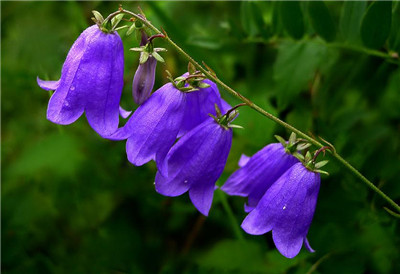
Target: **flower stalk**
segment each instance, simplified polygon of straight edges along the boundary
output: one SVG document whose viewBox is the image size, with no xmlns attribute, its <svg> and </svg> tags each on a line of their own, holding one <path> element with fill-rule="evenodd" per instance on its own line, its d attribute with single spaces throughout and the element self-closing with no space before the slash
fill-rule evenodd
<svg viewBox="0 0 400 274">
<path fill-rule="evenodd" d="M 150 29 L 156 33 L 159 37 L 163 37 L 165 41 L 173 47 L 191 63 L 196 69 L 204 74 L 209 79 L 223 87 L 227 91 L 251 108 L 269 119 L 284 127 L 290 131 L 305 139 L 312 144 L 319 148 L 326 146 L 317 140 L 268 112 L 229 86 L 219 79 L 211 69 L 205 68 L 201 65 L 172 40 L 164 30 L 160 30 L 156 27 L 142 15 L 124 9 L 120 6 L 119 10 L 109 15 L 105 20 L 106 21 L 111 19 L 119 14 L 123 13 L 132 16 L 135 20 L 139 20 Z M 400 213 L 400 206 L 364 176 L 341 156 L 334 149 L 328 150 L 334 158 L 370 188 L 385 200 Z"/>
</svg>

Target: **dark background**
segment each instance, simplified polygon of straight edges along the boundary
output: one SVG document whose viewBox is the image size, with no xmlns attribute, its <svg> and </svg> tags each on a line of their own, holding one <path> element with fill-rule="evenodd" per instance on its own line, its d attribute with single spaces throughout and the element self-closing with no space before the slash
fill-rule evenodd
<svg viewBox="0 0 400 274">
<path fill-rule="evenodd" d="M 221 202 L 221 194 L 217 190 L 208 219 L 197 212 L 186 195 L 172 199 L 156 194 L 153 184 L 156 170 L 154 162 L 138 168 L 133 166 L 126 159 L 125 144 L 102 139 L 89 127 L 84 117 L 70 126 L 59 126 L 46 120 L 46 109 L 50 94 L 37 86 L 35 77 L 54 80 L 59 78 L 62 65 L 69 49 L 80 33 L 91 24 L 91 10 L 96 9 L 105 16 L 118 8 L 118 2 L 1 2 L 2 155 L 2 272 L 7 273 L 307 273 L 394 273 L 400 270 L 400 252 L 399 220 L 389 215 L 382 207 L 388 205 L 333 159 L 325 169 L 332 175 L 323 177 L 317 208 L 308 237 L 316 253 L 311 254 L 304 250 L 294 259 L 284 258 L 274 247 L 270 233 L 263 236 L 244 235 L 245 241 L 237 241 L 232 224 Z M 165 29 L 171 37 L 197 60 L 206 62 L 222 80 L 271 112 L 305 132 L 325 138 L 334 144 L 338 152 L 392 198 L 400 202 L 400 72 L 397 54 L 400 49 L 400 2 L 371 3 L 363 2 L 291 2 L 123 2 L 124 8 L 136 11 L 139 4 L 149 20 Z M 242 108 L 237 123 L 246 129 L 235 131 L 232 149 L 219 185 L 235 170 L 241 153 L 250 155 L 274 140 L 273 135 L 278 134 L 287 138 L 290 133 L 249 108 Z M 125 52 L 125 84 L 122 106 L 132 110 L 131 81 L 138 63 L 138 54 L 127 49 L 138 45 L 134 35 L 126 37 L 122 29 Z M 155 89 L 166 83 L 165 69 L 177 76 L 185 72 L 188 63 L 164 42 L 157 40 L 155 45 L 169 48 L 163 55 L 167 63 L 158 65 Z M 244 217 L 243 206 L 245 199 L 238 197 L 227 197 L 238 226 Z M 222 96 L 232 105 L 240 102 L 221 89 Z"/>
</svg>

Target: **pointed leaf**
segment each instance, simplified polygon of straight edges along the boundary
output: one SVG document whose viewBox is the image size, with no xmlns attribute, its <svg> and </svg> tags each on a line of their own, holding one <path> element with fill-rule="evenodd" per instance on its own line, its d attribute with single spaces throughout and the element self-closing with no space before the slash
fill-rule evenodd
<svg viewBox="0 0 400 274">
<path fill-rule="evenodd" d="M 327 7 L 324 2 L 320 1 L 311 1 L 309 3 L 308 10 L 312 26 L 316 33 L 320 36 L 327 41 L 333 41 L 336 36 L 336 27 L 328 8 Z"/>
<path fill-rule="evenodd" d="M 389 35 L 391 27 L 392 13 L 391 11 L 392 3 L 388 1 L 376 1 L 371 4 L 363 18 L 361 28 L 361 37 L 363 42 L 365 46 L 372 48 L 380 48 L 385 42 Z"/>
<path fill-rule="evenodd" d="M 346 41 L 354 43 L 360 40 L 360 32 L 361 22 L 367 5 L 367 1 L 344 1 L 342 7 L 339 26 L 339 30 L 342 38 Z"/>
<path fill-rule="evenodd" d="M 244 1 L 242 2 L 241 3 L 241 8 L 240 12 L 242 25 L 246 33 L 251 37 L 258 36 L 256 35 L 261 34 L 264 24 L 263 18 L 260 10 L 256 3 L 251 1 Z"/>
<path fill-rule="evenodd" d="M 400 30 L 399 32 L 400 26 L 400 5 L 398 2 L 397 5 L 395 9 L 393 10 L 392 15 L 393 19 L 392 17 L 391 33 L 389 39 L 389 49 L 394 51 L 398 53 L 400 52 Z"/>
<path fill-rule="evenodd" d="M 286 31 L 292 38 L 297 39 L 301 39 L 304 34 L 304 23 L 303 16 L 300 4 L 300 2 L 296 1 L 283 1 L 280 6 L 280 11 L 282 23 Z"/>
</svg>

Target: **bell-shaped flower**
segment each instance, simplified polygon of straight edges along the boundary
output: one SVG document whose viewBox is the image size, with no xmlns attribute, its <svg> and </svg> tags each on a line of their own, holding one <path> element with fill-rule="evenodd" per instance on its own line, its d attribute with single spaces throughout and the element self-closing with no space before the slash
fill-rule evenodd
<svg viewBox="0 0 400 274">
<path fill-rule="evenodd" d="M 188 132 L 173 146 L 166 157 L 167 177 L 157 171 L 155 182 L 155 187 L 157 192 L 166 196 L 178 196 L 188 191 L 191 200 L 193 204 L 202 214 L 207 216 L 211 206 L 216 182 L 220 176 L 224 168 L 230 150 L 232 139 L 232 129 L 227 126 L 224 126 L 210 118 L 205 121 Z"/>
<path fill-rule="evenodd" d="M 216 115 L 215 104 L 220 108 L 222 113 L 225 113 L 232 107 L 222 99 L 216 84 L 208 79 L 202 81 L 205 87 L 195 91 L 188 94 L 186 104 L 184 118 L 182 122 L 181 130 L 179 135 L 181 136 L 201 123 L 210 117 L 209 114 Z"/>
<path fill-rule="evenodd" d="M 197 106 L 197 109 L 210 109 L 206 104 L 210 104 L 214 110 L 210 112 L 215 114 L 215 105 L 226 108 L 226 104 L 222 103 L 222 99 L 217 96 L 210 95 L 206 88 L 200 88 L 188 87 L 183 84 L 179 87 L 176 82 L 166 84 L 153 93 L 132 115 L 125 126 L 119 129 L 116 133 L 106 137 L 113 140 L 120 140 L 127 139 L 126 150 L 129 162 L 137 166 L 143 165 L 151 160 L 156 161 L 159 170 L 165 175 L 168 173 L 164 167 L 164 159 L 167 153 L 171 148 L 175 141 L 181 134 L 183 121 L 192 119 L 197 122 L 191 124 L 196 126 L 208 118 L 199 119 L 198 112 L 190 113 L 186 113 L 188 98 L 193 101 L 193 97 L 204 96 L 203 106 Z M 180 80 L 186 79 L 182 76 Z M 208 95 L 212 98 L 207 99 Z M 187 89 L 193 88 L 193 91 Z"/>
<path fill-rule="evenodd" d="M 159 89 L 135 111 L 125 125 L 108 138 L 114 140 L 122 140 L 127 139 L 126 150 L 129 161 L 136 166 L 140 166 L 152 160 L 156 160 L 157 164 L 161 166 L 165 156 L 174 143 L 178 134 L 183 117 L 186 100 L 186 93 L 182 92 L 171 83 L 167 83 Z"/>
<path fill-rule="evenodd" d="M 61 78 L 57 81 L 44 81 L 38 78 L 37 81 L 40 87 L 46 90 L 55 90 L 49 101 L 47 112 L 47 118 L 54 123 L 65 125 L 73 123 L 85 112 L 89 124 L 96 132 L 103 136 L 109 135 L 113 133 L 117 130 L 119 121 L 119 104 L 123 86 L 124 56 L 122 40 L 117 32 L 113 31 L 109 33 L 103 32 L 98 25 L 93 25 L 85 30 L 77 39 L 70 50 L 64 63 L 61 74 Z"/>
<path fill-rule="evenodd" d="M 272 230 L 272 234 L 273 240 L 279 252 L 287 258 L 294 258 L 300 251 L 303 243 L 310 252 L 313 252 L 306 238 L 315 210 L 320 184 L 320 174 L 306 168 L 300 161 L 291 167 L 268 189 L 255 208 L 247 216 L 242 223 L 242 227 L 248 234 L 259 235 L 264 234 Z"/>
<path fill-rule="evenodd" d="M 261 198 L 264 194 L 278 178 L 292 166 L 299 162 L 284 146 L 282 143 L 272 143 L 262 149 L 249 158 L 246 156 L 242 156 L 239 162 L 240 168 L 231 175 L 221 189 L 229 195 L 234 195 L 248 197 L 248 202 L 245 206 L 245 211 L 249 212 L 256 207 Z"/>
</svg>

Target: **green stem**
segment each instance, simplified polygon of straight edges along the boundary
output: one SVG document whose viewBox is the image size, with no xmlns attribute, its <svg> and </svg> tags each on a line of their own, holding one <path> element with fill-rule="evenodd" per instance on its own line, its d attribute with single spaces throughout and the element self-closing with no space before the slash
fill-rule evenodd
<svg viewBox="0 0 400 274">
<path fill-rule="evenodd" d="M 239 225 L 228 202 L 226 196 L 226 194 L 219 190 L 215 191 L 217 192 L 221 201 L 222 205 L 224 208 L 232 225 L 234 232 L 237 238 L 242 241 L 244 238 Z"/>
<path fill-rule="evenodd" d="M 238 92 L 233 89 L 223 82 L 215 75 L 211 72 L 205 69 L 180 47 L 173 41 L 169 37 L 166 33 L 159 30 L 147 20 L 144 19 L 139 15 L 125 9 L 121 9 L 108 16 L 107 19 L 120 13 L 125 13 L 130 15 L 138 20 L 140 20 L 148 27 L 157 33 L 163 33 L 165 36 L 165 40 L 190 62 L 200 71 L 211 80 L 217 83 L 234 96 L 262 115 L 275 122 L 305 139 L 314 145 L 320 148 L 325 146 L 313 138 L 268 112 Z M 334 151 L 331 153 L 334 158 L 341 163 L 351 172 L 369 187 L 390 204 L 400 213 L 400 206 L 378 188 L 370 181 L 338 154 Z M 385 56 L 379 54 L 380 58 Z M 369 49 L 368 53 L 372 54 Z M 377 56 L 376 52 L 372 52 Z"/>
</svg>

